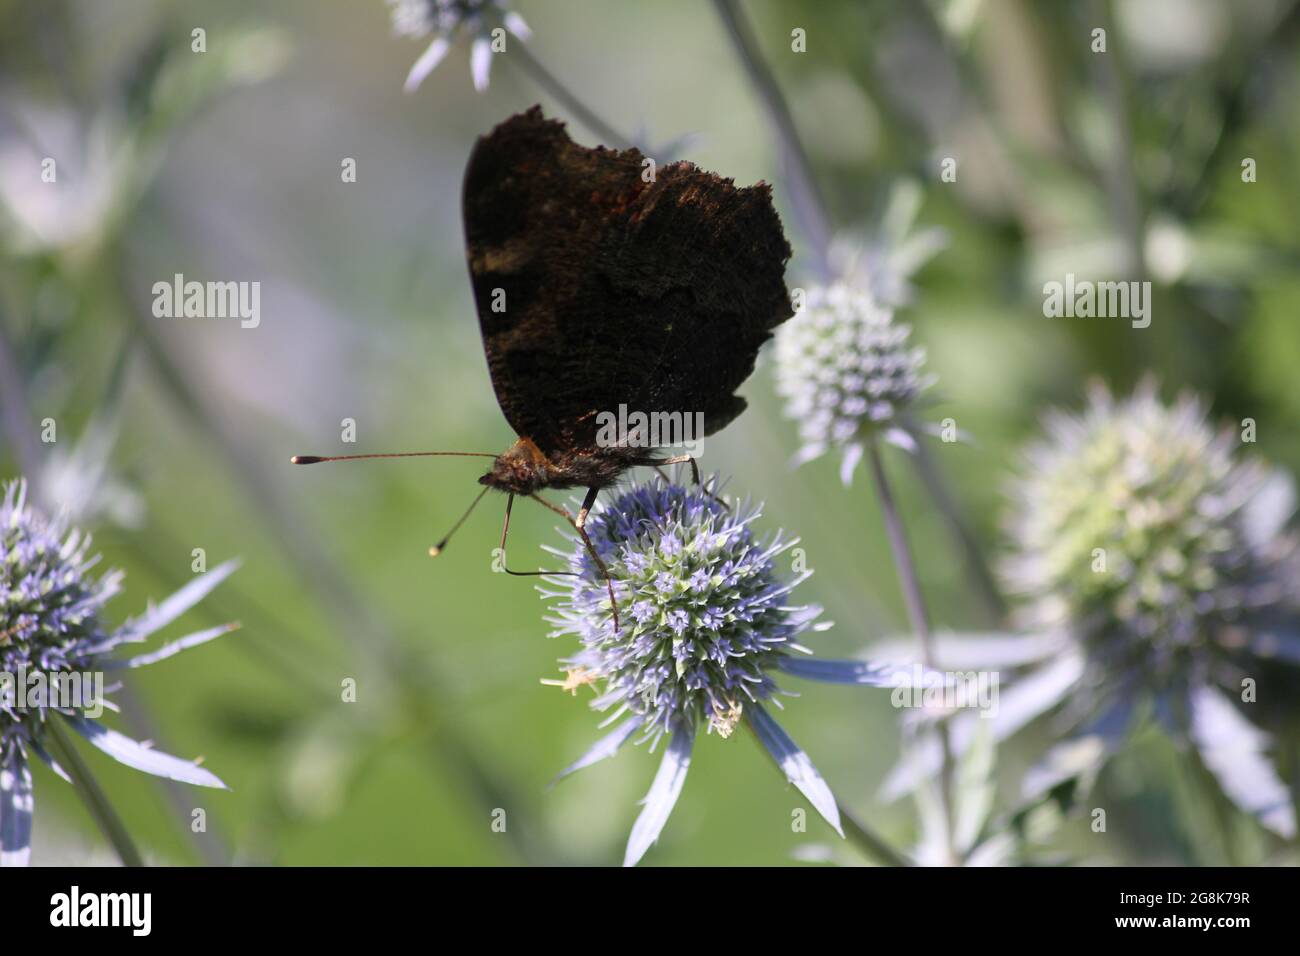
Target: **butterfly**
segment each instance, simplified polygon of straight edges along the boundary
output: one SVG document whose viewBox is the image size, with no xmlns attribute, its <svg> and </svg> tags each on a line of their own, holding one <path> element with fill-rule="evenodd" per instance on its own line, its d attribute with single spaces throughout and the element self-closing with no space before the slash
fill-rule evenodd
<svg viewBox="0 0 1300 956">
<path fill-rule="evenodd" d="M 469 510 L 492 488 L 508 494 L 501 553 L 515 496 L 532 498 L 565 517 L 581 535 L 594 562 L 606 571 L 583 527 L 599 493 L 632 467 L 688 463 L 698 484 L 698 465 L 691 455 L 664 457 L 647 444 L 644 428 L 610 441 L 604 431 L 615 413 L 625 409 L 701 422 L 704 437 L 729 424 L 746 406 L 735 391 L 753 371 L 758 350 L 793 312 L 783 276 L 791 251 L 765 182 L 744 188 L 684 161 L 657 167 L 638 151 L 575 145 L 561 124 L 534 108 L 509 118 L 477 141 L 467 164 L 461 196 L 468 266 L 491 381 L 501 410 L 519 439 L 494 460 L 479 482 L 485 486 Z M 576 516 L 540 497 L 541 490 L 583 487 L 587 493 Z M 295 456 L 295 463 L 480 452 L 417 452 L 391 455 Z M 468 515 L 468 510 L 431 552 L 437 554 Z M 606 572 L 616 629 L 617 603 Z"/>
</svg>

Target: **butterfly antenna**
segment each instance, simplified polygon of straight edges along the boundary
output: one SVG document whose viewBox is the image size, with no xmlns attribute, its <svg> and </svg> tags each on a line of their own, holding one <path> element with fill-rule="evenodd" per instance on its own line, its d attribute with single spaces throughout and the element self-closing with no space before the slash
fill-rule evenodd
<svg viewBox="0 0 1300 956">
<path fill-rule="evenodd" d="M 429 548 L 429 555 L 434 558 L 441 553 L 452 536 L 466 520 L 490 488 L 484 487 L 463 514 L 437 544 Z"/>
<path fill-rule="evenodd" d="M 452 452 L 429 452 L 381 453 L 329 456 L 295 455 L 291 457 L 290 462 L 296 465 L 307 465 L 325 462 L 393 458 L 444 456 L 498 458 L 498 455 L 487 453 Z"/>
</svg>

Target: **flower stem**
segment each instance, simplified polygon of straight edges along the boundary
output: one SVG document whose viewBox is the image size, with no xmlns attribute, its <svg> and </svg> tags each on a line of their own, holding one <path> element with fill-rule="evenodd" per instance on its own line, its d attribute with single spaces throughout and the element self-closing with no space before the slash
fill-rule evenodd
<svg viewBox="0 0 1300 956">
<path fill-rule="evenodd" d="M 928 668 L 934 667 L 934 650 L 929 617 L 920 589 L 915 563 L 880 455 L 878 442 L 874 438 L 867 441 L 867 451 L 893 556 L 911 623 L 920 647 L 922 663 Z M 944 822 L 946 854 L 950 865 L 958 865 L 959 857 L 954 841 L 953 772 L 953 754 L 947 719 L 938 721 L 937 731 L 942 753 L 940 792 Z"/>
<path fill-rule="evenodd" d="M 601 138 L 608 145 L 624 150 L 637 144 L 620 133 L 590 108 L 571 90 L 539 61 L 525 43 L 517 42 L 511 45 L 510 61 L 515 62 L 541 87 L 561 103 L 586 127 Z"/>
<path fill-rule="evenodd" d="M 185 786 L 177 781 L 160 777 L 150 777 L 163 795 L 174 822 L 185 832 L 190 834 L 194 848 L 205 866 L 220 867 L 231 865 L 231 855 L 215 821 L 209 818 L 207 826 L 196 830 L 191 824 L 194 802 Z M 161 730 L 131 685 L 124 685 L 117 693 L 117 700 L 127 725 L 133 736 L 149 740 L 158 746 L 161 736 Z"/>
<path fill-rule="evenodd" d="M 846 838 L 851 840 L 868 856 L 887 866 L 902 867 L 912 866 L 913 862 L 893 848 L 882 838 L 855 817 L 850 811 L 837 801 L 837 805 Z"/>
<path fill-rule="evenodd" d="M 899 576 L 909 617 L 920 644 L 924 664 L 932 667 L 934 658 L 929 617 L 921 594 L 913 557 L 883 465 L 877 442 L 873 439 L 867 442 L 868 454 L 894 559 Z"/>
<path fill-rule="evenodd" d="M 40 474 L 41 446 L 38 435 L 32 424 L 38 419 L 33 415 L 24 390 L 24 379 L 17 355 L 10 343 L 5 326 L 6 310 L 0 305 L 0 427 L 13 449 L 21 471 L 34 479 Z M 34 481 L 32 493 L 38 495 L 43 491 L 43 483 Z"/>
<path fill-rule="evenodd" d="M 115 849 L 124 866 L 131 867 L 144 867 L 144 862 L 128 833 L 122 821 L 113 808 L 88 767 L 70 741 L 60 718 L 52 715 L 45 725 L 54 755 L 67 773 L 83 803 L 106 838 Z"/>
<path fill-rule="evenodd" d="M 826 276 L 830 274 L 829 259 L 830 229 L 828 216 L 807 153 L 799 136 L 791 111 L 771 70 L 760 54 L 751 29 L 736 0 L 714 0 L 714 5 L 732 43 L 776 130 L 793 209 L 806 238 L 812 247 L 817 271 Z"/>
<path fill-rule="evenodd" d="M 995 625 L 1001 625 L 1006 617 L 1007 609 L 995 579 L 978 541 L 945 483 L 944 477 L 927 446 L 919 441 L 911 459 L 916 472 L 936 505 L 965 561 L 972 589 L 980 596 L 988 616 Z"/>
<path fill-rule="evenodd" d="M 1126 272 L 1135 276 L 1145 276 L 1145 214 L 1136 167 L 1133 121 L 1131 79 L 1122 48 L 1116 48 L 1106 55 L 1092 60 L 1106 114 L 1113 121 L 1112 140 L 1114 145 L 1103 175 L 1103 184 L 1114 225 L 1125 243 L 1127 259 Z M 1097 0 L 1091 6 L 1090 13 L 1094 20 L 1105 25 L 1109 35 L 1115 36 L 1113 3 Z"/>
</svg>

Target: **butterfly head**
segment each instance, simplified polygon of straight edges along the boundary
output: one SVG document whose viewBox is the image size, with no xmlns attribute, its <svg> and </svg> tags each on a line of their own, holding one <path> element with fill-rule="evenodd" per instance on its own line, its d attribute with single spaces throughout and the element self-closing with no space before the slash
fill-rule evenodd
<svg viewBox="0 0 1300 956">
<path fill-rule="evenodd" d="M 479 483 L 500 490 L 523 496 L 530 495 L 550 484 L 552 465 L 543 452 L 529 438 L 519 438 L 509 449 L 496 458 L 490 471 L 480 477 Z"/>
</svg>

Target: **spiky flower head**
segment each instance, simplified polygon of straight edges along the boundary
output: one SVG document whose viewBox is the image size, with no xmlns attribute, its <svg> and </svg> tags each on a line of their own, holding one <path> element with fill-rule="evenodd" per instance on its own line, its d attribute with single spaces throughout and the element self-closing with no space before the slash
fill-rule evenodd
<svg viewBox="0 0 1300 956">
<path fill-rule="evenodd" d="M 121 588 L 122 572 L 93 573 L 99 557 L 90 555 L 91 538 L 55 519 L 48 519 L 27 502 L 25 481 L 6 483 L 0 503 L 0 836 L 0 857 L 5 864 L 26 862 L 30 838 L 31 780 L 27 762 L 33 753 L 63 774 L 44 746 L 51 720 L 61 719 L 95 746 L 126 765 L 157 775 L 205 786 L 223 786 L 215 776 L 192 763 L 164 754 L 103 727 L 95 721 L 106 705 L 103 672 L 147 665 L 226 633 L 232 626 L 222 626 L 183 637 L 152 652 L 123 659 L 113 655 L 122 645 L 139 642 L 183 613 L 235 569 L 233 562 L 207 573 L 140 617 L 114 630 L 102 617 L 104 606 Z"/>
<path fill-rule="evenodd" d="M 810 573 L 802 572 L 786 583 L 776 571 L 775 559 L 797 542 L 778 533 L 758 539 L 751 527 L 760 510 L 747 503 L 732 509 L 702 491 L 659 483 L 643 485 L 623 494 L 586 525 L 587 533 L 610 573 L 621 608 L 620 629 L 614 629 L 605 579 L 580 540 L 567 556 L 570 568 L 578 573 L 555 610 L 553 636 L 573 634 L 582 641 L 583 650 L 564 662 L 568 669 L 590 675 L 604 687 L 596 706 L 624 710 L 641 719 L 645 730 L 655 738 L 680 726 L 731 733 L 746 704 L 766 700 L 777 688 L 769 673 L 819 615 L 821 608 L 790 606 L 787 594 Z"/>
<path fill-rule="evenodd" d="M 96 579 L 89 573 L 98 559 L 89 557 L 90 539 L 75 531 L 66 532 L 27 506 L 25 483 L 7 484 L 0 513 L 0 623 L 0 670 L 16 674 L 24 665 L 52 671 L 81 670 L 88 660 L 88 649 L 108 638 L 98 617 L 104 604 L 120 590 L 122 574 L 114 570 Z M 0 711 L 0 739 L 6 752 L 11 745 L 8 731 L 22 719 L 7 711 Z"/>
<path fill-rule="evenodd" d="M 386 0 L 391 9 L 394 34 L 419 38 L 433 34 L 434 39 L 410 71 L 404 87 L 408 92 L 415 90 L 447 54 L 458 35 L 464 34 L 473 37 L 471 48 L 471 73 L 476 90 L 481 92 L 488 87 L 492 53 L 491 31 L 500 26 L 521 40 L 530 39 L 531 32 L 527 24 L 519 14 L 507 10 L 505 0 Z"/>
<path fill-rule="evenodd" d="M 786 402 L 786 416 L 797 421 L 802 446 L 796 458 L 800 463 L 819 457 L 834 447 L 843 451 L 842 477 L 847 484 L 864 451 L 864 442 L 880 437 L 908 449 L 914 447 L 905 414 L 934 382 L 924 371 L 925 349 L 909 345 L 911 327 L 895 321 L 892 310 L 881 305 L 870 293 L 844 283 L 808 289 L 802 310 L 778 329 L 776 336 L 776 388 Z"/>
<path fill-rule="evenodd" d="M 619 604 L 619 628 L 615 628 L 604 573 L 576 534 L 566 552 L 554 551 L 566 559 L 570 575 L 549 578 L 553 636 L 576 636 L 582 649 L 562 662 L 565 680 L 547 681 L 572 691 L 589 684 L 597 690 L 592 707 L 608 714 L 605 725 L 621 720 L 619 726 L 564 772 L 569 773 L 611 755 L 636 734 L 653 746 L 668 737 L 663 763 L 630 839 L 625 861 L 634 864 L 656 839 L 681 789 L 695 734 L 701 729 L 728 737 L 742 720 L 747 722 L 787 776 L 838 831 L 839 817 L 832 794 L 809 760 L 765 710 L 764 703 L 778 703 L 774 672 L 830 682 L 885 686 L 908 672 L 858 661 L 811 660 L 798 641 L 801 634 L 830 626 L 817 623 L 820 607 L 792 605 L 789 592 L 812 573 L 803 569 L 787 577 L 778 572 L 778 558 L 797 542 L 778 533 L 762 536 L 752 530 L 761 508 L 746 502 L 727 505 L 708 491 L 655 480 L 624 492 L 586 522 L 586 531 L 613 584 Z"/>
<path fill-rule="evenodd" d="M 1213 429 L 1200 402 L 1190 394 L 1164 404 L 1149 380 L 1127 398 L 1116 398 L 1098 384 L 1091 388 L 1083 413 L 1051 412 L 1044 437 L 1025 452 L 1021 475 L 1011 484 L 1008 529 L 1014 550 L 1001 568 L 1009 590 L 1019 599 L 1020 635 L 967 635 L 947 649 L 962 666 L 1018 672 L 1005 689 L 990 731 L 1000 740 L 1041 715 L 1054 714 L 1056 730 L 1072 728 L 1025 776 L 1021 797 L 1036 800 L 1071 778 L 1082 793 L 1147 715 L 1185 751 L 1196 753 L 1230 800 L 1284 838 L 1295 837 L 1296 823 L 1291 794 L 1271 760 L 1272 732 L 1294 711 L 1294 689 L 1300 685 L 1300 575 L 1296 540 L 1286 529 L 1297 505 L 1291 477 L 1243 453 L 1244 432 Z M 941 757 L 935 746 L 916 770 L 901 767 L 885 789 L 896 796 L 926 773 L 937 772 Z M 953 736 L 971 738 L 962 714 L 953 722 Z"/>
<path fill-rule="evenodd" d="M 1295 598 L 1297 584 L 1282 573 L 1296 546 L 1260 508 L 1274 500 L 1281 477 L 1242 453 L 1240 435 L 1234 430 L 1217 431 L 1208 424 L 1204 407 L 1190 394 L 1167 406 L 1148 380 L 1128 398 L 1116 399 L 1102 386 L 1094 386 L 1082 415 L 1055 412 L 1047 419 L 1047 436 L 1027 451 L 1024 473 L 1012 487 L 1013 511 L 1008 524 L 1015 551 L 1003 568 L 1008 587 L 1023 599 L 1022 623 L 1035 630 L 1069 633 L 1083 644 L 1091 660 L 1107 668 L 1133 668 L 1155 684 L 1186 676 L 1189 666 L 1212 666 L 1214 658 L 1239 649 L 1249 628 Z"/>
</svg>

